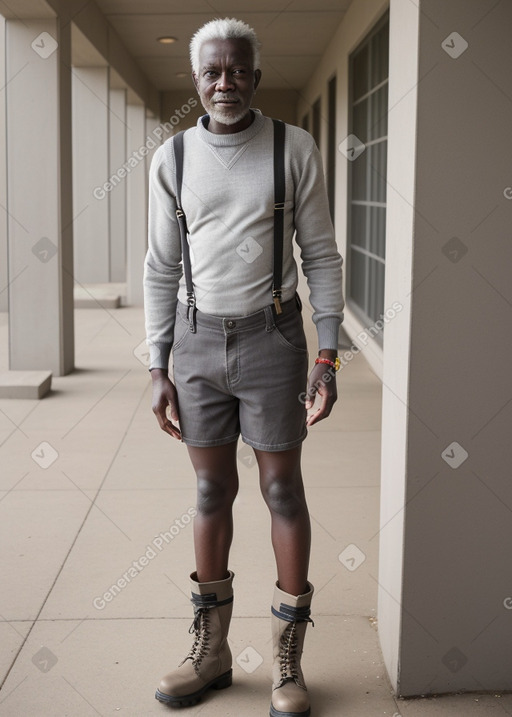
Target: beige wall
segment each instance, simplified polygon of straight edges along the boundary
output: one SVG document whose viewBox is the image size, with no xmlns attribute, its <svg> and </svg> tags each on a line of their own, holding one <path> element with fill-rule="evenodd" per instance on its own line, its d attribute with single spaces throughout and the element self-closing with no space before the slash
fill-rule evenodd
<svg viewBox="0 0 512 717">
<path fill-rule="evenodd" d="M 512 464 L 509 339 L 512 299 L 510 277 L 512 203 L 504 193 L 511 183 L 510 142 L 512 107 L 510 88 L 510 29 L 512 25 L 512 3 L 485 8 L 479 0 L 422 0 L 419 16 L 419 57 L 417 95 L 416 154 L 411 310 L 406 471 L 399 689 L 402 694 L 442 691 L 511 689 L 512 626 L 509 547 L 512 543 L 510 468 Z M 463 54 L 453 59 L 442 46 L 455 30 L 462 37 L 448 42 L 456 50 L 469 43 Z M 389 362 L 393 359 L 402 346 L 389 347 Z"/>
<path fill-rule="evenodd" d="M 191 80 L 189 89 L 182 91 L 173 91 L 163 92 L 161 96 L 161 112 L 160 116 L 162 124 L 169 123 L 169 133 L 164 135 L 164 140 L 173 133 L 195 126 L 199 117 L 205 113 L 199 102 L 199 98 Z"/>
<path fill-rule="evenodd" d="M 383 410 L 381 452 L 381 499 L 380 504 L 378 624 L 380 643 L 388 673 L 395 689 L 399 691 L 401 658 L 400 637 L 402 622 L 402 599 L 404 532 L 404 506 L 407 487 L 407 447 L 409 422 L 408 399 L 410 351 L 411 291 L 413 253 L 414 213 L 416 164 L 416 125 L 418 62 L 418 37 L 419 10 L 416 4 L 392 0 L 390 11 L 390 27 L 388 143 L 388 178 L 385 305 L 391 305 L 398 299 L 403 307 L 399 315 L 386 326 L 383 374 Z"/>
<path fill-rule="evenodd" d="M 343 20 L 332 39 L 310 80 L 301 92 L 297 107 L 296 123 L 301 125 L 304 114 L 310 111 L 313 103 L 321 97 L 321 150 L 324 160 L 324 166 L 327 166 L 327 90 L 328 82 L 335 73 L 337 78 L 337 98 L 336 113 L 337 117 L 336 138 L 336 147 L 348 135 L 348 60 L 350 54 L 372 28 L 386 10 L 389 4 L 386 0 L 363 0 L 351 4 Z M 335 222 L 338 247 L 343 257 L 347 257 L 347 239 L 346 235 L 347 217 L 347 161 L 342 154 L 338 152 L 336 164 L 336 191 Z M 382 348 L 371 338 L 368 345 L 361 350 L 378 375 L 382 375 Z M 347 305 L 345 313 L 344 327 L 353 339 L 364 327 Z M 346 285 L 346 275 L 344 281 L 344 289 Z"/>
<path fill-rule="evenodd" d="M 7 204 L 6 168 L 6 139 L 5 116 L 6 111 L 5 102 L 5 89 L 0 92 L 0 311 L 4 312 L 8 310 L 8 294 L 7 290 L 8 276 L 7 223 L 7 215 L 4 208 Z M 5 21 L 4 17 L 0 15 L 0 81 L 2 88 L 5 88 Z"/>
<path fill-rule="evenodd" d="M 299 94 L 293 90 L 289 90 L 265 89 L 265 78 L 263 74 L 261 84 L 261 88 L 257 92 L 253 102 L 253 105 L 262 111 L 264 115 L 282 120 L 290 124 L 297 124 L 297 105 Z"/>
<path fill-rule="evenodd" d="M 364 354 L 383 379 L 383 413 L 379 576 L 379 635 L 385 663 L 394 688 L 402 696 L 462 691 L 511 690 L 512 599 L 506 549 L 512 542 L 510 471 L 511 466 L 508 339 L 512 298 L 510 294 L 512 187 L 509 153 L 511 116 L 509 29 L 512 25 L 512 5 L 503 2 L 486 9 L 479 0 L 422 0 L 419 6 L 406 0 L 390 0 L 390 45 L 386 286 L 385 307 L 398 300 L 404 308 L 386 327 L 384 353 L 375 347 Z M 298 102 L 298 121 L 320 95 L 322 99 L 322 153 L 326 151 L 327 82 L 335 71 L 338 79 L 337 144 L 347 136 L 348 57 L 386 9 L 384 2 L 366 0 L 353 3 Z M 346 253 L 346 161 L 338 155 L 336 221 L 340 251 Z M 442 45 L 455 30 L 469 45 L 459 58 L 452 57 Z M 348 308 L 345 325 L 352 337 L 359 327 Z M 446 49 L 455 49 L 452 39 Z"/>
</svg>

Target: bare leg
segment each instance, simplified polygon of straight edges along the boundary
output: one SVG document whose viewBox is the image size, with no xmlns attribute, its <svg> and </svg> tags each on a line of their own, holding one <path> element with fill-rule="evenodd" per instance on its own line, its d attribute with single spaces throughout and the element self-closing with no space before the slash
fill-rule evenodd
<svg viewBox="0 0 512 717">
<path fill-rule="evenodd" d="M 233 535 L 232 505 L 238 491 L 238 476 L 236 459 L 237 441 L 226 445 L 205 448 L 187 447 L 197 478 L 197 514 L 194 520 L 194 537 L 197 577 L 197 582 L 206 582 L 222 580 L 227 577 L 229 553 Z"/>
<path fill-rule="evenodd" d="M 260 473 L 260 485 L 263 496 L 271 514 L 271 529 L 272 543 L 276 559 L 279 587 L 284 591 L 295 596 L 307 592 L 307 581 L 311 536 L 309 515 L 305 497 L 300 464 L 301 446 L 297 448 L 278 452 L 255 451 Z"/>
</svg>

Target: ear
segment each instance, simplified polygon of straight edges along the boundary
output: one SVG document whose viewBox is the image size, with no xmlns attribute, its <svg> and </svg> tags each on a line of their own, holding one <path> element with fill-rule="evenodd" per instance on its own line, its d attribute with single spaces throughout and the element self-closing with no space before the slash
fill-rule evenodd
<svg viewBox="0 0 512 717">
<path fill-rule="evenodd" d="M 192 74 L 192 78 L 196 89 L 199 94 L 199 80 L 195 72 L 193 70 Z"/>
<path fill-rule="evenodd" d="M 254 72 L 254 90 L 256 90 L 260 82 L 262 74 L 260 69 L 256 69 Z"/>
</svg>

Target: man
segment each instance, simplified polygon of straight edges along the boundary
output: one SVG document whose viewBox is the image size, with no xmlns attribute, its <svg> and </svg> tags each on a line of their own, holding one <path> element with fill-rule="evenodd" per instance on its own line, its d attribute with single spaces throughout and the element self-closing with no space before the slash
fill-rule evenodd
<svg viewBox="0 0 512 717">
<path fill-rule="evenodd" d="M 284 228 L 282 291 L 273 296 L 274 202 L 273 122 L 250 105 L 261 78 L 257 37 L 252 29 L 236 19 L 210 21 L 195 34 L 191 42 L 192 77 L 206 113 L 184 136 L 184 158 L 181 202 L 188 226 L 194 296 L 187 295 L 176 210 L 177 181 L 173 137 L 155 152 L 150 174 L 149 245 L 145 266 L 145 305 L 153 394 L 153 410 L 163 431 L 186 444 L 197 478 L 197 513 L 194 523 L 196 570 L 191 576 L 195 638 L 191 650 L 178 668 L 163 678 L 155 697 L 172 706 L 194 705 L 206 690 L 231 685 L 231 655 L 227 640 L 233 597 L 233 573 L 227 569 L 232 535 L 232 507 L 238 488 L 236 453 L 239 436 L 254 449 L 259 469 L 261 491 L 271 513 L 271 533 L 278 575 L 272 608 L 274 668 L 270 714 L 274 717 L 307 717 L 310 707 L 300 661 L 313 590 L 307 579 L 310 547 L 310 525 L 300 468 L 301 445 L 308 427 L 328 416 L 336 398 L 335 364 L 339 325 L 342 321 L 341 264 L 330 221 L 320 155 L 310 134 L 286 124 Z M 319 357 L 307 380 L 308 359 L 299 301 L 296 296 L 297 270 L 292 251 L 293 233 L 301 250 L 302 268 L 307 278 L 319 343 Z M 168 364 L 172 346 L 174 382 L 169 379 Z"/>
</svg>

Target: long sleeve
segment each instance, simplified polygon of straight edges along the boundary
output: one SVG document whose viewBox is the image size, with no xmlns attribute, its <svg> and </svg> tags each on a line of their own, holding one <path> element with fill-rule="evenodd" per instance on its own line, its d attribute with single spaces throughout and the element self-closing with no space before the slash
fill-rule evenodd
<svg viewBox="0 0 512 717">
<path fill-rule="evenodd" d="M 333 228 L 330 216 L 321 157 L 312 137 L 306 133 L 294 131 L 293 141 L 301 146 L 291 147 L 291 157 L 297 157 L 298 165 L 292 160 L 292 171 L 295 176 L 295 218 L 296 240 L 301 250 L 302 269 L 307 281 L 310 292 L 310 301 L 314 311 L 313 318 L 318 333 L 319 349 L 337 349 L 339 328 L 343 318 L 344 300 L 342 290 L 342 258 L 337 249 Z"/>
<path fill-rule="evenodd" d="M 166 154 L 162 145 L 154 154 L 149 172 L 148 247 L 144 267 L 144 300 L 147 344 L 150 352 L 150 369 L 155 368 L 167 369 L 173 341 L 175 316 L 179 283 L 182 273 L 180 237 L 175 213 L 176 201 L 168 179 L 171 174 L 171 168 L 165 166 Z"/>
</svg>

